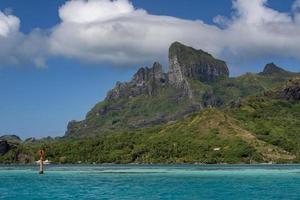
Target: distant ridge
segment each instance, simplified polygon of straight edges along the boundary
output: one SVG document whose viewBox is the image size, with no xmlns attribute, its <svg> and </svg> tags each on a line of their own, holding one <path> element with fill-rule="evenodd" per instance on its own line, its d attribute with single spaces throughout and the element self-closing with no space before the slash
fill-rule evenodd
<svg viewBox="0 0 300 200">
<path fill-rule="evenodd" d="M 263 71 L 263 72 L 260 73 L 260 75 L 270 76 L 271 75 L 285 75 L 294 73 L 292 72 L 287 71 L 282 68 L 278 66 L 275 63 L 271 62 L 273 63 L 268 63 L 265 67 Z"/>
<path fill-rule="evenodd" d="M 4 136 L 0 136 L 0 140 L 3 140 L 11 142 L 22 142 L 21 138 L 19 136 L 15 135 L 2 135 Z"/>
</svg>

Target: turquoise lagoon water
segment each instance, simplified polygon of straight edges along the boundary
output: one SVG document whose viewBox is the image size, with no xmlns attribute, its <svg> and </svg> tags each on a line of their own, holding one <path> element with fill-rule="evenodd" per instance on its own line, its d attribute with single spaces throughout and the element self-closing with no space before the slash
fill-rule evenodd
<svg viewBox="0 0 300 200">
<path fill-rule="evenodd" d="M 38 167 L 25 165 L 12 166 L 8 165 L 0 165 L 0 199 L 26 200 L 31 199 L 99 199 L 104 200 L 108 199 L 113 200 L 128 199 L 133 200 L 146 199 L 168 199 L 172 200 L 197 199 L 240 199 L 244 200 L 251 199 L 279 199 L 283 200 L 300 199 L 300 165 L 52 165 L 46 166 L 46 173 L 43 175 L 37 175 Z"/>
</svg>

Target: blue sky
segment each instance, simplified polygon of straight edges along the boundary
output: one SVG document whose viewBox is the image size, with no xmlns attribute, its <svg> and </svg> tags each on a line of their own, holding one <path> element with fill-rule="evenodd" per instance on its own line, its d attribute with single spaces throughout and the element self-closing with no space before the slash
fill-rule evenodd
<svg viewBox="0 0 300 200">
<path fill-rule="evenodd" d="M 92 46 L 77 52 L 73 53 L 73 41 L 57 47 L 57 45 L 46 50 L 40 47 L 47 46 L 43 42 L 43 37 L 50 41 L 62 41 L 66 40 L 58 33 L 65 33 L 64 24 L 75 32 L 80 30 L 70 25 L 70 20 L 72 20 L 71 9 L 81 9 L 77 6 L 69 5 L 60 10 L 64 17 L 59 17 L 59 8 L 67 1 L 63 0 L 28 0 L 24 1 L 16 0 L 0 0 L 0 10 L 7 15 L 16 16 L 20 21 L 20 25 L 16 33 L 23 35 L 5 41 L 9 46 L 12 41 L 30 41 L 28 46 L 20 47 L 26 49 L 13 56 L 19 61 L 15 63 L 10 60 L 0 63 L 0 89 L 1 93 L 0 108 L 0 134 L 16 134 L 24 138 L 31 137 L 60 136 L 64 134 L 68 121 L 75 119 L 79 120 L 84 118 L 86 113 L 98 102 L 104 98 L 108 90 L 114 86 L 116 81 L 128 81 L 137 68 L 144 65 L 151 65 L 152 61 L 158 60 L 166 65 L 166 53 L 156 54 L 155 48 L 147 43 L 143 44 L 146 50 L 139 55 L 126 44 L 120 43 L 109 44 L 104 40 L 100 40 L 114 51 L 118 51 L 117 46 L 125 45 L 120 55 L 126 55 L 116 63 L 111 62 L 110 58 L 100 56 L 102 52 L 110 56 L 111 52 L 101 51 L 95 51 Z M 233 18 L 238 16 L 232 8 L 232 0 L 191 0 L 187 1 L 177 0 L 133 0 L 132 3 L 135 9 L 133 16 L 140 15 L 137 11 L 142 9 L 148 12 L 141 14 L 147 23 L 154 16 L 168 16 L 177 17 L 172 22 L 177 23 L 177 19 L 185 19 L 189 21 L 179 21 L 179 25 L 191 29 L 189 38 L 181 37 L 189 43 L 193 43 L 195 36 L 193 26 L 196 20 L 202 20 L 204 24 L 204 30 L 214 34 L 214 28 L 206 28 L 207 24 L 219 27 L 223 25 L 215 25 L 214 16 L 222 16 L 222 20 L 227 18 L 234 24 L 243 23 Z M 250 58 L 238 60 L 235 54 L 219 53 L 227 50 L 213 43 L 208 43 L 206 50 L 223 58 L 228 58 L 232 73 L 235 76 L 247 71 L 256 72 L 262 69 L 263 65 L 268 62 L 274 61 L 292 71 L 300 71 L 299 64 L 299 57 L 293 53 L 295 49 L 286 49 L 285 52 L 292 52 L 280 57 L 280 45 L 287 48 L 284 44 L 280 43 L 274 47 L 268 43 L 264 46 L 256 45 L 251 49 L 241 47 L 237 45 L 229 48 L 243 52 L 245 56 Z M 265 6 L 279 13 L 286 13 L 291 16 L 291 8 L 295 0 L 269 0 Z M 0 59 L 8 57 L 13 53 L 0 49 L 4 53 L 0 55 Z M 157 50 L 165 51 L 165 46 L 157 46 Z M 196 47 L 201 47 L 202 42 L 195 41 Z M 256 52 L 262 49 L 262 56 L 257 56 Z M 285 20 L 286 16 L 281 16 L 278 23 Z M 89 55 L 84 52 L 90 50 L 94 50 Z M 32 35 L 36 36 L 31 40 L 27 39 Z M 89 39 L 77 45 L 82 46 Z M 298 23 L 290 22 L 293 27 Z M 70 48 L 63 48 L 71 43 Z M 242 5 L 236 9 L 243 10 Z M 168 21 L 170 19 L 162 18 L 162 20 Z M 38 27 L 38 33 L 33 32 Z M 36 62 L 35 57 L 41 58 Z M 219 32 L 223 35 L 221 27 Z M 137 60 L 130 62 L 131 58 Z M 7 32 L 2 32 L 5 37 Z M 156 19 L 159 23 L 160 18 Z"/>
</svg>

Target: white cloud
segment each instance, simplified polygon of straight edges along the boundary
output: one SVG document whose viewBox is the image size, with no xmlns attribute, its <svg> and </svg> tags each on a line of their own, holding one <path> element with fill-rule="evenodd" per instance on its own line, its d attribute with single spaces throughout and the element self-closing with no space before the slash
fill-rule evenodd
<svg viewBox="0 0 300 200">
<path fill-rule="evenodd" d="M 67 57 L 79 59 L 94 62 L 100 62 L 105 61 L 117 63 L 126 63 L 157 59 L 167 55 L 168 46 L 173 42 L 177 40 L 214 52 L 220 51 L 220 47 L 212 44 L 220 38 L 220 32 L 219 28 L 205 24 L 201 21 L 194 21 L 184 20 L 173 17 L 152 15 L 141 9 L 135 9 L 131 3 L 126 0 L 118 0 L 114 1 L 106 0 L 98 0 L 88 1 L 80 0 L 78 1 L 69 1 L 59 9 L 59 14 L 62 21 L 57 27 L 55 27 L 51 36 L 51 49 L 54 54 L 63 55 Z"/>
<path fill-rule="evenodd" d="M 43 30 L 35 30 L 26 36 L 19 31 L 20 19 L 8 13 L 0 13 L 0 64 L 4 62 L 13 63 L 31 62 L 39 66 L 45 66 L 45 59 L 49 56 L 61 56 L 82 61 L 98 63 L 103 62 L 111 62 L 119 64 L 138 63 L 164 59 L 167 57 L 167 51 L 170 44 L 175 41 L 179 41 L 191 46 L 205 50 L 232 63 L 246 63 L 257 59 L 275 56 L 279 58 L 294 58 L 300 60 L 300 0 L 295 1 L 290 12 L 286 13 L 280 12 L 268 7 L 268 0 L 233 0 L 233 16 L 226 17 L 218 15 L 214 19 L 215 24 L 209 25 L 200 20 L 186 20 L 174 17 L 153 15 L 142 9 L 138 9 L 128 0 L 70 0 L 59 8 L 59 15 L 61 22 L 51 29 L 49 35 L 45 35 Z"/>
<path fill-rule="evenodd" d="M 107 0 L 94 0 L 86 1 L 81 0 L 77 1 L 69 1 L 59 9 L 59 15 L 63 22 L 86 23 L 90 23 L 94 22 L 105 21 L 124 16 L 131 13 L 135 10 L 132 4 L 126 0 L 119 0 L 114 2 Z"/>
<path fill-rule="evenodd" d="M 20 21 L 19 18 L 16 17 L 12 15 L 7 15 L 2 12 L 0 12 L 0 36 L 5 37 L 6 37 L 10 34 L 13 34 L 19 30 Z"/>
<path fill-rule="evenodd" d="M 42 67 L 45 66 L 45 60 L 47 48 L 45 44 L 48 39 L 42 36 L 41 31 L 33 30 L 30 34 L 26 35 L 20 32 L 19 28 L 20 26 L 20 19 L 15 16 L 11 15 L 9 11 L 3 12 L 0 11 L 0 67 L 6 65 L 25 64 L 23 63 L 33 64 L 38 67 Z"/>
<path fill-rule="evenodd" d="M 247 62 L 256 59 L 273 56 L 277 56 L 281 58 L 288 58 L 293 57 L 300 60 L 300 40 L 299 36 L 300 32 L 300 26 L 290 13 L 282 13 L 267 7 L 267 0 L 256 0 L 252 1 L 242 0 L 237 0 L 233 2 L 233 6 L 235 12 L 232 18 L 223 31 L 224 42 L 226 51 L 225 53 L 225 57 L 233 62 L 242 61 Z"/>
<path fill-rule="evenodd" d="M 167 50 L 169 45 L 174 41 L 180 41 L 189 45 L 206 50 L 215 55 L 228 60 L 232 63 L 237 62 L 247 62 L 252 59 L 270 56 L 293 57 L 300 60 L 300 39 L 298 36 L 300 33 L 300 26 L 296 9 L 300 5 L 299 0 L 295 2 L 293 14 L 289 13 L 282 13 L 267 7 L 267 0 L 233 0 L 233 15 L 229 18 L 218 16 L 214 18 L 216 25 L 209 25 L 199 20 L 194 21 L 190 20 L 185 20 L 173 17 L 152 15 L 141 9 L 137 9 L 127 0 L 79 0 L 66 2 L 59 10 L 59 14 L 62 22 L 54 28 L 50 39 L 51 49 L 52 53 L 91 62 L 101 62 L 105 61 L 117 63 L 122 63 L 148 61 L 160 59 L 167 56 Z"/>
</svg>

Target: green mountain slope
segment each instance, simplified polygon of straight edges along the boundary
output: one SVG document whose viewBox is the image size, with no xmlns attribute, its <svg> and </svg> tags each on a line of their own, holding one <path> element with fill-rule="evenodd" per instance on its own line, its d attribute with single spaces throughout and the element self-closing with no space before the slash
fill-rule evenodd
<svg viewBox="0 0 300 200">
<path fill-rule="evenodd" d="M 79 122 L 75 121 L 70 122 L 66 134 L 67 137 L 79 137 L 94 136 L 109 132 L 113 133 L 122 130 L 132 130 L 165 123 L 171 121 L 181 119 L 188 114 L 199 111 L 208 107 L 223 107 L 237 101 L 241 98 L 251 95 L 254 95 L 271 89 L 297 75 L 296 73 L 288 72 L 280 68 L 273 63 L 266 65 L 262 73 L 256 74 L 248 73 L 239 77 L 229 78 L 229 71 L 225 62 L 217 59 L 202 50 L 197 50 L 176 42 L 170 46 L 169 55 L 169 70 L 165 74 L 161 65 L 157 62 L 150 68 L 147 67 L 139 69 L 130 82 L 124 83 L 118 82 L 115 88 L 108 92 L 106 99 L 98 104 L 87 114 L 85 119 Z"/>
<path fill-rule="evenodd" d="M 81 139 L 66 139 L 51 141 L 46 141 L 20 145 L 14 153 L 18 152 L 16 157 L 11 153 L 0 158 L 0 162 L 15 162 L 25 162 L 20 159 L 18 154 L 25 155 L 29 158 L 36 157 L 38 160 L 36 153 L 39 148 L 44 148 L 47 153 L 47 158 L 54 162 L 61 163 L 133 163 L 243 163 L 274 162 L 283 163 L 292 162 L 297 160 L 295 154 L 288 152 L 284 148 L 260 138 L 245 128 L 243 123 L 217 109 L 206 109 L 199 113 L 195 113 L 185 119 L 181 120 L 161 126 L 157 126 L 129 132 L 123 132 L 112 134 L 104 134 L 97 137 Z"/>
<path fill-rule="evenodd" d="M 88 163 L 203 163 L 251 163 L 266 162 L 287 163 L 299 161 L 300 143 L 300 78 L 294 78 L 277 88 L 261 94 L 241 99 L 238 104 L 233 104 L 223 109 L 207 108 L 202 111 L 194 113 L 180 120 L 146 128 L 129 131 L 119 131 L 112 134 L 108 133 L 84 139 L 66 138 L 55 140 L 47 140 L 24 143 L 15 148 L 0 158 L 0 162 L 31 162 L 36 155 L 38 148 L 45 148 L 49 160 L 60 163 L 75 163 L 79 162 Z"/>
<path fill-rule="evenodd" d="M 300 152 L 300 78 L 294 78 L 283 86 L 271 91 L 266 92 L 265 95 L 249 97 L 240 102 L 237 106 L 229 110 L 235 118 L 243 122 L 247 130 L 253 132 L 256 136 L 258 138 L 269 143 L 280 147 L 298 156 Z"/>
</svg>

